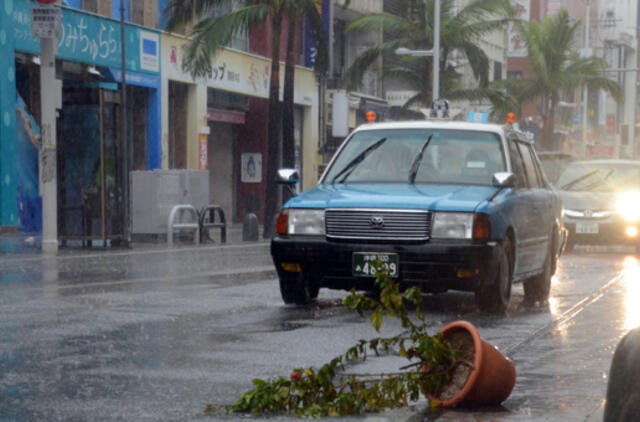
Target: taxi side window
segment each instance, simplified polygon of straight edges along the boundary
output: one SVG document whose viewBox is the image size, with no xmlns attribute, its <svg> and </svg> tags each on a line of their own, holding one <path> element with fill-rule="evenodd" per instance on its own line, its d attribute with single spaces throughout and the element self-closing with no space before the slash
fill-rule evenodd
<svg viewBox="0 0 640 422">
<path fill-rule="evenodd" d="M 518 143 L 518 146 L 521 153 L 530 188 L 540 188 L 541 186 L 536 170 L 535 166 L 530 150 L 530 146 L 526 144 L 522 143 Z"/>
<path fill-rule="evenodd" d="M 516 189 L 527 187 L 527 180 L 525 175 L 524 166 L 520 153 L 518 149 L 516 140 L 510 139 L 508 141 L 510 158 L 514 173 L 516 177 Z"/>
</svg>

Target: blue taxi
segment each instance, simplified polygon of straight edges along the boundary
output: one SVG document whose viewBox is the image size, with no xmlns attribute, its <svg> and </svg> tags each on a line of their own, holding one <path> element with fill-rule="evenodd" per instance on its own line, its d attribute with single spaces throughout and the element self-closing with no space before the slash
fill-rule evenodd
<svg viewBox="0 0 640 422">
<path fill-rule="evenodd" d="M 524 282 L 525 301 L 532 303 L 548 300 L 551 278 L 565 241 L 561 201 L 546 179 L 534 149 L 524 134 L 507 125 L 438 121 L 369 123 L 358 128 L 343 142 L 315 187 L 292 198 L 284 206 L 277 219 L 276 235 L 271 242 L 271 254 L 277 270 L 282 298 L 286 304 L 306 304 L 317 296 L 320 288 L 375 290 L 375 270 L 372 260 L 381 260 L 403 287 L 418 285 L 424 292 L 438 293 L 452 289 L 473 292 L 479 309 L 491 313 L 504 313 L 509 306 L 513 282 Z M 284 169 L 279 172 L 279 183 L 294 184 L 298 181 L 297 171 Z"/>
</svg>

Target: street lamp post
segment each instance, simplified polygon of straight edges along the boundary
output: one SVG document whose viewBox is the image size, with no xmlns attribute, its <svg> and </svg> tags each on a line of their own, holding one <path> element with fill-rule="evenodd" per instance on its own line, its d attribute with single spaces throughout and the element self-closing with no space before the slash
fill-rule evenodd
<svg viewBox="0 0 640 422">
<path fill-rule="evenodd" d="M 434 42 L 433 49 L 429 50 L 412 50 L 404 47 L 396 49 L 395 52 L 398 55 L 407 55 L 417 57 L 433 56 L 433 91 L 432 100 L 436 100 L 439 99 L 439 77 L 440 43 L 440 0 L 435 0 L 434 21 Z"/>
<path fill-rule="evenodd" d="M 583 90 L 583 100 L 582 123 L 582 138 L 583 156 L 586 156 L 587 146 L 587 123 L 588 101 L 588 89 L 585 83 Z M 591 56 L 591 52 L 589 48 L 589 37 L 590 15 L 590 0 L 586 0 L 585 27 L 584 35 L 585 37 L 585 46 L 583 52 L 583 56 L 587 57 Z"/>
</svg>

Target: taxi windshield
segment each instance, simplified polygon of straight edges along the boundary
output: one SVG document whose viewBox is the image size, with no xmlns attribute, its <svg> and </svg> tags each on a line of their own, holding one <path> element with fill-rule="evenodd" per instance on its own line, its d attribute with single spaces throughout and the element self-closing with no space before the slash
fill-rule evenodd
<svg viewBox="0 0 640 422">
<path fill-rule="evenodd" d="M 323 182 L 329 184 L 352 183 L 417 183 L 470 184 L 491 185 L 494 173 L 506 170 L 505 161 L 498 135 L 494 133 L 477 131 L 426 129 L 419 130 L 401 129 L 387 130 L 363 131 L 355 134 L 340 151 L 334 162 L 324 177 Z"/>
</svg>

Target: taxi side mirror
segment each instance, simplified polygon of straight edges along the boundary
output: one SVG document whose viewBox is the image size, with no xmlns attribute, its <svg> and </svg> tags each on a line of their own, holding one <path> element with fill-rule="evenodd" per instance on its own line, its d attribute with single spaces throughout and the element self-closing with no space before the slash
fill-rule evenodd
<svg viewBox="0 0 640 422">
<path fill-rule="evenodd" d="M 297 184 L 300 180 L 300 176 L 298 170 L 294 169 L 280 169 L 277 174 L 276 181 L 277 183 L 282 184 L 293 185 Z"/>
<path fill-rule="evenodd" d="M 510 172 L 498 172 L 494 174 L 492 183 L 494 187 L 503 188 L 515 187 L 516 183 L 516 175 Z"/>
</svg>

